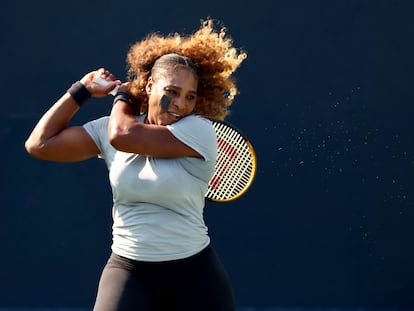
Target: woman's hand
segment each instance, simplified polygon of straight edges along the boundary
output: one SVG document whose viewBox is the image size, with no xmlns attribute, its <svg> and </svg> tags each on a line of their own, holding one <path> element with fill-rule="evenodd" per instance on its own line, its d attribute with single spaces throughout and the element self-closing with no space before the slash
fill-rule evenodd
<svg viewBox="0 0 414 311">
<path fill-rule="evenodd" d="M 116 78 L 108 69 L 101 68 L 97 70 L 88 73 L 79 81 L 84 85 L 91 95 L 93 97 L 98 98 L 106 96 L 117 86 L 121 85 L 122 83 L 121 81 L 116 79 Z M 104 85 L 95 81 L 96 76 L 100 76 L 104 80 L 108 82 Z"/>
</svg>

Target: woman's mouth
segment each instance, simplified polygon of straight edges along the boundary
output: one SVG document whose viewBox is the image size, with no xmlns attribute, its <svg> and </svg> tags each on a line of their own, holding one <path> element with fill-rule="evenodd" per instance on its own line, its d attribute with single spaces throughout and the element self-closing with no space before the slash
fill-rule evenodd
<svg viewBox="0 0 414 311">
<path fill-rule="evenodd" d="M 169 115 L 173 116 L 174 118 L 179 119 L 183 117 L 181 114 L 171 111 L 167 111 Z"/>
</svg>

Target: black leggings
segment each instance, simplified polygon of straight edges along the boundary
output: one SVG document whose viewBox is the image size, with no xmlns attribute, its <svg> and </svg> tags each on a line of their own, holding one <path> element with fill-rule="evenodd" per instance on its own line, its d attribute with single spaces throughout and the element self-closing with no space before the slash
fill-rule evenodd
<svg viewBox="0 0 414 311">
<path fill-rule="evenodd" d="M 236 311 L 231 285 L 228 277 L 213 248 L 209 246 L 199 253 L 189 258 L 164 262 L 143 262 L 131 260 L 112 253 L 101 275 L 94 311 L 109 311 L 122 310 L 147 311 L 151 310 L 186 311 Z"/>
</svg>

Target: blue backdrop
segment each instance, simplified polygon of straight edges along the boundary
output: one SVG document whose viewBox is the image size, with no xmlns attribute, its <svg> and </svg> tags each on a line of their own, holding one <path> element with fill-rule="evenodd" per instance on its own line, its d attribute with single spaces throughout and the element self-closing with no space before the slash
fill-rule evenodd
<svg viewBox="0 0 414 311">
<path fill-rule="evenodd" d="M 236 45 L 246 50 L 249 56 L 236 75 L 240 91 L 228 120 L 243 130 L 253 143 L 258 157 L 258 170 L 255 183 L 245 196 L 237 201 L 223 205 L 207 203 L 206 218 L 214 244 L 233 281 L 238 305 L 246 307 L 414 307 L 414 252 L 413 248 L 414 220 L 414 126 L 412 120 L 414 112 L 413 78 L 414 74 L 414 2 L 406 0 L 370 1 L 345 0 L 221 1 L 77 1 L 17 1 L 4 3 L 0 12 L 2 108 L 0 112 L 3 174 L 1 181 L 2 204 L 0 222 L 1 249 L 0 266 L 0 307 L 90 307 L 93 302 L 99 275 L 110 251 L 111 196 L 105 164 L 97 159 L 75 164 L 59 164 L 35 160 L 24 153 L 24 141 L 39 117 L 76 80 L 88 71 L 105 66 L 121 78 L 125 77 L 125 57 L 130 45 L 150 32 L 193 32 L 209 16 L 222 21 L 233 37 Z M 109 112 L 111 103 L 109 99 L 91 100 L 72 121 L 79 124 Z"/>
</svg>

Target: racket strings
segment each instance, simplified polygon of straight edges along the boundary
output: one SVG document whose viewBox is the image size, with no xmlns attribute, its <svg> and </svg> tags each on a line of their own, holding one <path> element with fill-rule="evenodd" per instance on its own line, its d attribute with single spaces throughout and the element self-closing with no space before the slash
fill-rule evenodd
<svg viewBox="0 0 414 311">
<path fill-rule="evenodd" d="M 209 198 L 220 200 L 232 197 L 241 193 L 250 184 L 254 168 L 253 157 L 251 147 L 240 133 L 228 126 L 219 123 L 215 123 L 216 135 L 217 133 L 218 155 L 215 170 L 215 175 L 210 182 L 210 188 L 207 194 Z"/>
<path fill-rule="evenodd" d="M 233 167 L 228 167 L 228 174 L 222 178 L 221 177 L 220 183 L 220 187 L 218 187 L 216 192 L 216 196 L 220 198 L 226 198 L 234 196 L 243 191 L 245 187 L 249 181 L 249 176 L 245 176 L 246 172 L 238 174 L 234 174 Z M 243 170 L 249 169 L 247 165 Z M 241 169 L 240 165 L 238 165 L 237 169 Z M 238 162 L 233 162 L 237 165 Z"/>
<path fill-rule="evenodd" d="M 244 149 L 243 152 L 239 152 L 238 157 L 236 161 L 232 161 L 228 169 L 227 174 L 223 176 L 222 185 L 223 190 L 221 194 L 225 197 L 231 196 L 238 193 L 242 191 L 249 182 L 252 169 L 252 166 L 250 162 L 250 154 L 249 150 Z"/>
</svg>

